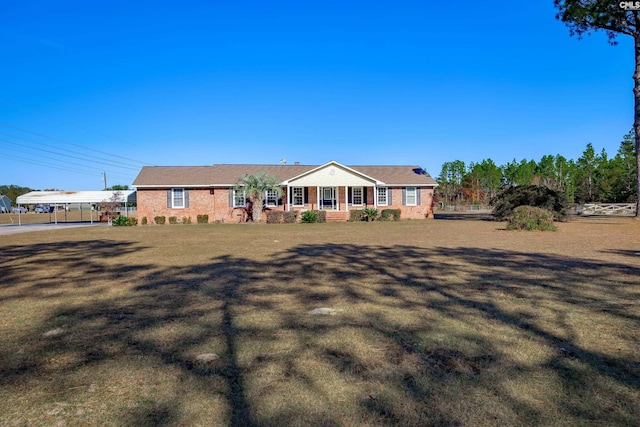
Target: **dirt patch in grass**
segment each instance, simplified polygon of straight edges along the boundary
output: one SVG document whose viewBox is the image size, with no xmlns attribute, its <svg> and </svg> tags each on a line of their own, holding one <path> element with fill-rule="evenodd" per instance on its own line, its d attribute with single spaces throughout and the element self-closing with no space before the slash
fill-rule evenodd
<svg viewBox="0 0 640 427">
<path fill-rule="evenodd" d="M 84 228 L 9 236 L 0 246 L 0 395 L 0 425 L 462 425 L 633 425 L 640 417 L 640 221 L 615 218 L 581 219 L 560 225 L 557 233 L 506 232 L 503 224 L 472 217 L 464 220 L 409 221 L 382 223 L 251 225 L 192 225 Z M 331 308 L 333 315 L 309 314 L 316 308 Z M 203 362 L 199 355 L 216 354 Z"/>
</svg>

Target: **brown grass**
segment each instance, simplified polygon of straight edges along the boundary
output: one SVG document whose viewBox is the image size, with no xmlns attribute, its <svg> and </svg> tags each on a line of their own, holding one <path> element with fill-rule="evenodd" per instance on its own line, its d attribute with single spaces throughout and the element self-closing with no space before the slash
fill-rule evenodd
<svg viewBox="0 0 640 427">
<path fill-rule="evenodd" d="M 634 425 L 640 416 L 640 221 L 610 218 L 584 219 L 559 224 L 558 233 L 505 232 L 504 224 L 464 217 L 460 220 L 406 221 L 395 223 L 365 223 L 266 225 L 192 225 L 80 228 L 5 236 L 0 246 L 0 425 L 254 425 L 267 426 L 439 425 L 448 426 L 517 425 Z M 339 310 L 335 316 L 312 316 L 306 312 L 319 306 Z M 221 358 L 204 364 L 195 358 L 202 353 L 217 353 Z"/>
</svg>

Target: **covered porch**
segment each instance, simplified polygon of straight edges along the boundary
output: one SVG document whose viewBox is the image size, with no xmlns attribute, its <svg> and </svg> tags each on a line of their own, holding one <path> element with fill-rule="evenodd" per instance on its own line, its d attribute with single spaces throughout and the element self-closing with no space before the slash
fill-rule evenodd
<svg viewBox="0 0 640 427">
<path fill-rule="evenodd" d="M 349 210 L 361 209 L 368 207 L 377 207 L 378 202 L 377 189 L 383 183 L 354 170 L 334 162 L 330 162 L 315 169 L 286 181 L 287 211 L 323 210 L 327 212 L 327 220 L 337 221 L 349 219 Z"/>
</svg>

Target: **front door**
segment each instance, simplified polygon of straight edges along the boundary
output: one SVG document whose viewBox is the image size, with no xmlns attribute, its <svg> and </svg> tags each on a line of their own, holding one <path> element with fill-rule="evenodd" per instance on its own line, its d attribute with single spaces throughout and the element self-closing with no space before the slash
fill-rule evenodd
<svg viewBox="0 0 640 427">
<path fill-rule="evenodd" d="M 321 190 L 321 210 L 337 210 L 337 203 L 336 196 L 337 192 L 335 187 L 322 187 Z"/>
</svg>

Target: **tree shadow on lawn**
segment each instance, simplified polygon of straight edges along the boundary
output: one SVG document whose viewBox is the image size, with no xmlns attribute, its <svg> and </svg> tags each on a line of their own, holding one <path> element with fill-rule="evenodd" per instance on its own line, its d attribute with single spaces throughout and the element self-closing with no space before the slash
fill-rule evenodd
<svg viewBox="0 0 640 427">
<path fill-rule="evenodd" d="M 37 247 L 11 247 L 1 262 L 9 274 L 0 288 L 2 302 L 43 297 L 43 293 L 59 288 L 52 314 L 27 332 L 18 346 L 14 341 L 0 350 L 0 390 L 8 392 L 45 385 L 51 393 L 69 400 L 86 398 L 86 381 L 105 389 L 109 380 L 97 374 L 115 364 L 118 376 L 147 372 L 136 387 L 121 379 L 122 392 L 109 395 L 115 406 L 104 415 L 122 424 L 197 423 L 198 417 L 218 413 L 213 425 L 386 425 L 581 424 L 599 421 L 608 425 L 630 425 L 640 417 L 640 369 L 637 334 L 640 323 L 637 301 L 640 270 L 637 266 L 531 253 L 470 248 L 360 246 L 344 244 L 299 245 L 263 261 L 226 255 L 202 264 L 179 266 L 104 264 L 105 257 L 123 257 L 145 249 L 128 242 L 62 243 L 57 248 L 60 273 L 46 290 L 39 281 L 23 275 L 25 268 L 50 254 Z M 94 300 L 76 299 L 65 285 L 70 279 L 87 276 L 116 285 L 121 277 L 129 278 L 129 289 L 113 295 L 97 293 Z M 334 316 L 313 316 L 307 312 L 321 306 L 338 310 Z M 53 326 L 65 331 L 60 336 L 41 338 Z M 215 353 L 220 358 L 202 363 L 198 354 Z M 210 403 L 219 396 L 223 403 Z M 92 292 L 88 286 L 77 292 Z"/>
</svg>

